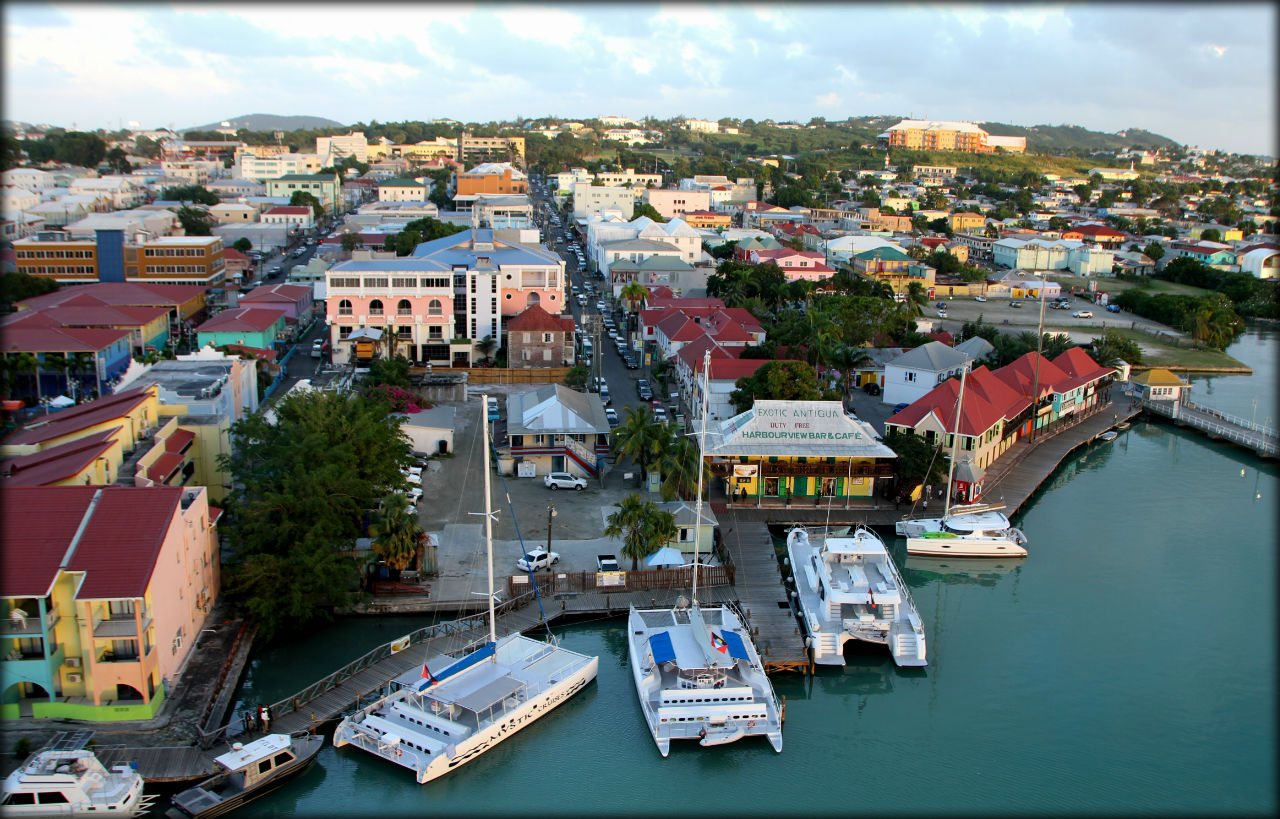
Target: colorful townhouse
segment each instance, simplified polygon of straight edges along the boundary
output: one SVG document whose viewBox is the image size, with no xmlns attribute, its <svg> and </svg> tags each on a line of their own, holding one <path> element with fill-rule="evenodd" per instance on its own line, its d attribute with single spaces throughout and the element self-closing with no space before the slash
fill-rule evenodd
<svg viewBox="0 0 1280 819">
<path fill-rule="evenodd" d="M 6 569 L 0 577 L 0 595 L 7 610 L 0 623 L 4 655 L 0 718 L 67 719 L 104 722 L 153 718 L 178 680 L 219 591 L 220 569 L 216 521 L 220 511 L 209 507 L 204 488 L 94 486 L 10 487 L 0 494 L 0 549 Z"/>
</svg>

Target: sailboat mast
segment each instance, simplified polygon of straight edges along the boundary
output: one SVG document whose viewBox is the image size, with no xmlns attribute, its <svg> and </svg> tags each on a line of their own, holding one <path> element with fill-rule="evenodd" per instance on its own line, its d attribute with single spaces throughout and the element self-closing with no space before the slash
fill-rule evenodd
<svg viewBox="0 0 1280 819">
<path fill-rule="evenodd" d="M 692 600 L 692 605 L 696 608 L 697 579 L 698 575 L 698 559 L 700 542 L 702 498 L 704 466 L 705 437 L 709 399 L 709 376 L 710 348 L 704 352 L 703 369 L 703 384 L 701 430 L 699 437 L 697 475 L 697 494 L 695 506 L 694 540 L 695 544 L 693 569 Z"/>
<path fill-rule="evenodd" d="M 487 422 L 482 414 L 481 419 L 484 459 L 483 469 L 484 483 L 484 519 L 487 560 L 488 602 L 488 616 L 491 643 L 496 643 L 496 625 L 494 601 L 492 530 L 490 459 L 490 445 Z M 481 396 L 481 406 L 487 411 L 487 394 Z"/>
<path fill-rule="evenodd" d="M 961 415 L 965 380 L 967 373 L 967 367 L 962 368 L 960 385 L 956 408 L 956 416 L 953 425 L 953 433 L 952 452 L 949 464 L 943 520 L 949 515 L 952 494 L 951 489 L 959 437 L 958 433 Z"/>
</svg>

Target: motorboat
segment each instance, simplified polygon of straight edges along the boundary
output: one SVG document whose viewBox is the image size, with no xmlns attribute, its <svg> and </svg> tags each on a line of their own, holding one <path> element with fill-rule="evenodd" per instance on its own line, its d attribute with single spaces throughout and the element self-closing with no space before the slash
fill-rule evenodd
<svg viewBox="0 0 1280 819">
<path fill-rule="evenodd" d="M 946 499 L 943 517 L 906 519 L 895 522 L 895 534 L 907 538 L 907 554 L 959 557 L 1019 557 L 1027 555 L 1025 533 L 1012 525 L 999 506 L 979 505 L 953 507 L 951 503 L 951 488 L 955 467 L 961 414 L 967 370 L 962 370 L 952 440 L 952 449 L 945 493 Z"/>
<path fill-rule="evenodd" d="M 787 550 L 802 621 L 815 664 L 845 666 L 844 644 L 851 640 L 887 645 L 897 666 L 917 667 L 926 665 L 926 639 L 922 621 L 899 572 L 882 539 L 870 529 L 860 526 L 850 536 L 827 534 L 812 538 L 804 527 L 795 527 L 787 533 Z"/>
<path fill-rule="evenodd" d="M 748 629 L 736 611 L 728 606 L 700 607 L 697 601 L 698 538 L 695 539 L 690 603 L 682 598 L 671 608 L 630 609 L 628 620 L 629 663 L 632 670 L 640 709 L 661 755 L 667 757 L 673 739 L 697 739 L 702 747 L 723 745 L 754 736 L 765 736 L 776 752 L 782 751 L 781 708 Z M 704 385 L 700 452 L 705 444 L 708 390 Z M 702 473 L 699 469 L 695 521 L 702 521 Z M 709 371 L 709 351 L 703 361 L 704 379 Z"/>
<path fill-rule="evenodd" d="M 135 764 L 117 765 L 108 770 L 87 747 L 93 731 L 58 732 L 44 747 L 34 753 L 5 779 L 0 807 L 0 815 L 18 817 L 64 816 L 97 813 L 125 816 L 139 816 L 149 809 L 154 796 L 144 794 L 144 781 Z"/>
<path fill-rule="evenodd" d="M 484 449 L 485 536 L 487 553 L 489 635 L 486 643 L 468 648 L 433 671 L 425 661 L 420 676 L 412 671 L 390 682 L 387 693 L 343 719 L 333 733 L 335 747 L 353 746 L 413 771 L 419 784 L 427 783 L 473 760 L 549 712 L 586 687 L 597 676 L 599 656 L 589 656 L 561 647 L 553 636 L 543 642 L 512 633 L 498 640 L 494 608 L 492 526 L 488 424 L 482 424 Z"/>
<path fill-rule="evenodd" d="M 1113 430 L 1109 430 L 1101 433 L 1096 436 L 1096 440 L 1104 442 L 1108 442 L 1112 441 L 1118 436 L 1118 432 Z"/>
<path fill-rule="evenodd" d="M 173 796 L 166 814 L 167 819 L 204 819 L 224 814 L 268 793 L 304 771 L 314 762 L 324 743 L 321 735 L 305 734 L 293 737 L 287 734 L 271 734 L 249 743 L 234 743 L 230 751 L 215 758 L 215 762 L 221 769 L 219 773 Z"/>
</svg>

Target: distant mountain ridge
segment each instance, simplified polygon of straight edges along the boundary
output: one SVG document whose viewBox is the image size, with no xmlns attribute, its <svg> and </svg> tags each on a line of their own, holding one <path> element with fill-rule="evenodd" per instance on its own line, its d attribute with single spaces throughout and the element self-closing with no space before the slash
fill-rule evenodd
<svg viewBox="0 0 1280 819">
<path fill-rule="evenodd" d="M 255 113 L 231 118 L 208 124 L 179 129 L 184 133 L 190 131 L 212 131 L 222 127 L 229 127 L 254 131 L 271 131 L 277 130 L 288 131 L 333 128 L 345 128 L 345 124 L 323 117 L 303 115 L 289 116 Z M 227 122 L 229 126 L 223 126 L 221 122 Z"/>
</svg>

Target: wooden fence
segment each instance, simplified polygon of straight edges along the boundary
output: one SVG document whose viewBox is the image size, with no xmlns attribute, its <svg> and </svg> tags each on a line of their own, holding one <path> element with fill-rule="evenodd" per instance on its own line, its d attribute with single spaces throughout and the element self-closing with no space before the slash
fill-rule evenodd
<svg viewBox="0 0 1280 819">
<path fill-rule="evenodd" d="M 612 572 L 553 572 L 532 575 L 524 574 L 508 576 L 506 584 L 507 596 L 512 597 L 530 594 L 534 582 L 541 596 L 570 592 L 615 592 L 689 588 L 692 582 L 692 567 Z M 698 567 L 698 583 L 700 587 L 730 585 L 734 584 L 735 570 L 732 565 L 703 567 Z"/>
<path fill-rule="evenodd" d="M 481 384 L 533 384 L 562 383 L 569 372 L 569 368 L 563 367 L 533 368 L 447 368 L 435 367 L 432 373 L 439 374 L 464 372 L 468 374 L 468 383 L 472 385 Z"/>
</svg>

